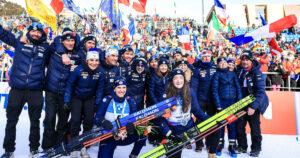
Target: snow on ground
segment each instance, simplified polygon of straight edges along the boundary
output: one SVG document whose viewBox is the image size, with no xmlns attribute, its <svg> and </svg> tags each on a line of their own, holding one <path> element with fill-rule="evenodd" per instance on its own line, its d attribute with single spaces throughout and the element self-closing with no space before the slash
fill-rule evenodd
<svg viewBox="0 0 300 158">
<path fill-rule="evenodd" d="M 300 158 L 300 141 L 296 141 L 296 136 L 278 135 L 269 135 L 264 134 L 263 137 L 263 143 L 262 150 L 260 158 Z M 29 149 L 28 145 L 29 143 L 28 139 L 29 133 L 29 125 L 28 112 L 27 110 L 23 110 L 18 123 L 17 128 L 17 136 L 15 156 L 17 158 L 24 158 L 28 157 Z M 207 153 L 205 149 L 201 153 L 197 153 L 192 150 L 184 149 L 182 158 L 207 158 Z M 129 146 L 117 147 L 114 157 L 117 158 L 127 158 L 133 146 L 134 145 Z M 4 109 L 0 109 L 0 142 L 2 146 L 4 137 L 5 127 L 6 122 L 5 111 Z M 98 147 L 94 146 L 88 150 L 92 158 L 96 158 L 97 156 Z M 141 153 L 145 153 L 153 148 L 151 145 L 147 144 L 142 150 Z M 230 158 L 227 149 L 224 149 L 221 158 Z M 237 156 L 241 158 L 246 158 L 250 157 L 249 154 L 242 154 Z M 42 120 L 41 123 L 41 136 L 43 131 L 42 124 Z M 0 151 L 1 155 L 4 151 L 1 147 Z M 248 153 L 251 151 L 248 147 Z M 229 146 L 226 143 L 225 147 Z M 44 115 L 41 116 L 44 118 Z M 249 140 L 250 143 L 250 135 Z"/>
</svg>

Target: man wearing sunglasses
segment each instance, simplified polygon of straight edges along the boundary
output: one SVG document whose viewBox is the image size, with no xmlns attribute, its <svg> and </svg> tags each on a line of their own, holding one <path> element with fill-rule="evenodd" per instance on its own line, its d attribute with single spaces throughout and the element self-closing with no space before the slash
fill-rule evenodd
<svg viewBox="0 0 300 158">
<path fill-rule="evenodd" d="M 13 157 L 13 153 L 15 149 L 16 127 L 20 115 L 25 104 L 28 103 L 28 108 L 30 123 L 30 133 L 29 137 L 30 155 L 31 157 L 37 153 L 40 145 L 39 141 L 40 137 L 39 125 L 43 104 L 43 95 L 42 90 L 45 77 L 45 66 L 49 57 L 48 49 L 49 45 L 46 40 L 47 36 L 43 29 L 43 26 L 39 23 L 34 22 L 28 29 L 26 36 L 26 43 L 21 42 L 15 38 L 15 36 L 10 32 L 6 30 L 0 25 L 0 40 L 15 48 L 14 61 L 11 70 L 9 84 L 11 88 L 8 98 L 8 104 L 6 108 L 6 114 L 7 120 L 3 148 L 5 149 L 5 153 L 1 157 L 9 158 Z"/>
</svg>

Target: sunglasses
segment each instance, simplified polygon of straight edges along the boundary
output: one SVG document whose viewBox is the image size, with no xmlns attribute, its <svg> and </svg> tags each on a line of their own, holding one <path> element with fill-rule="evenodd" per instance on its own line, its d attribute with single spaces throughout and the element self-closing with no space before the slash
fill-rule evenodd
<svg viewBox="0 0 300 158">
<path fill-rule="evenodd" d="M 31 26 L 34 28 L 32 29 L 44 29 L 44 27 L 41 23 L 35 22 L 33 22 Z"/>
</svg>

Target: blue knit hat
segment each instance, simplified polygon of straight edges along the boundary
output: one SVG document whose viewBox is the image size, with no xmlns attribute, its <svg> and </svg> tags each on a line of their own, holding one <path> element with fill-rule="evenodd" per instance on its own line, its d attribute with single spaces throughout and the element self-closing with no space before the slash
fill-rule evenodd
<svg viewBox="0 0 300 158">
<path fill-rule="evenodd" d="M 127 85 L 126 80 L 124 77 L 118 76 L 116 78 L 115 76 L 114 83 L 114 88 L 118 87 L 116 86 L 125 85 L 126 86 Z"/>
</svg>

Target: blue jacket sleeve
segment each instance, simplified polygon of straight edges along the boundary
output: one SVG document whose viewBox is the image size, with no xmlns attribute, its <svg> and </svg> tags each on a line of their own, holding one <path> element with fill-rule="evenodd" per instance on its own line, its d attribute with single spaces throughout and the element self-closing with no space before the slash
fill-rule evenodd
<svg viewBox="0 0 300 158">
<path fill-rule="evenodd" d="M 16 48 L 16 47 L 18 44 L 19 42 L 20 44 L 19 40 L 17 40 L 13 34 L 9 31 L 5 30 L 2 26 L 1 24 L 0 26 L 0 40 L 9 45 L 15 48 Z"/>
<path fill-rule="evenodd" d="M 215 73 L 212 80 L 212 92 L 216 108 L 221 108 L 221 106 L 219 94 L 219 77 L 218 73 Z"/>
<path fill-rule="evenodd" d="M 99 74 L 100 74 L 98 82 L 98 86 L 97 88 L 96 95 L 95 104 L 97 108 L 98 109 L 101 102 L 103 98 L 105 83 L 105 78 L 104 71 L 101 70 Z"/>
<path fill-rule="evenodd" d="M 254 79 L 253 77 L 253 89 L 255 100 L 251 105 L 251 106 L 253 109 L 257 109 L 261 106 L 259 105 L 264 105 L 264 99 L 266 94 L 265 93 L 265 81 L 262 76 L 262 73 L 259 71 L 253 75 Z"/>
<path fill-rule="evenodd" d="M 198 93 L 199 79 L 199 69 L 197 68 L 193 70 L 193 74 L 191 80 L 191 90 L 193 90 L 193 91 L 196 95 L 198 98 Z"/>
<path fill-rule="evenodd" d="M 150 98 L 148 99 L 151 99 L 154 104 L 158 102 L 158 100 L 155 95 L 155 87 L 156 89 L 155 82 L 155 76 L 153 76 L 155 75 L 151 76 L 151 78 L 149 82 L 149 92 Z"/>
<path fill-rule="evenodd" d="M 242 93 L 239 81 L 237 76 L 235 74 L 234 79 L 234 80 L 236 88 L 237 100 L 241 100 L 242 98 Z"/>
<path fill-rule="evenodd" d="M 71 101 L 71 99 L 73 92 L 76 82 L 80 76 L 81 71 L 80 70 L 81 68 L 80 67 L 76 67 L 74 71 L 72 72 L 71 73 L 67 81 L 65 89 L 64 99 L 64 103 L 70 103 Z"/>
<path fill-rule="evenodd" d="M 129 98 L 128 102 L 130 107 L 130 112 L 131 114 L 135 112 L 137 112 L 137 106 L 135 100 L 133 98 Z"/>
<path fill-rule="evenodd" d="M 193 113 L 196 118 L 200 121 L 202 121 L 208 118 L 209 116 L 203 112 L 203 109 L 202 111 L 201 107 L 200 103 L 199 103 L 195 93 L 192 90 L 191 93 L 191 100 L 192 98 L 191 102 L 192 100 L 191 105 L 191 113 Z"/>
<path fill-rule="evenodd" d="M 105 97 L 104 97 L 102 101 L 99 104 L 99 108 L 98 108 L 95 116 L 95 120 L 96 124 L 100 125 L 101 123 L 104 119 L 105 114 L 107 110 L 109 104 L 111 100 L 111 96 L 107 96 Z"/>
</svg>

